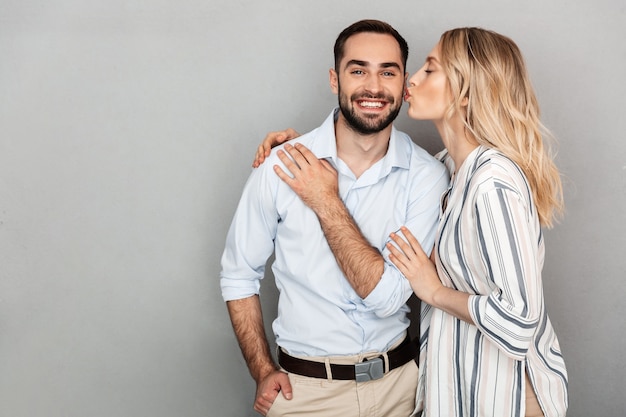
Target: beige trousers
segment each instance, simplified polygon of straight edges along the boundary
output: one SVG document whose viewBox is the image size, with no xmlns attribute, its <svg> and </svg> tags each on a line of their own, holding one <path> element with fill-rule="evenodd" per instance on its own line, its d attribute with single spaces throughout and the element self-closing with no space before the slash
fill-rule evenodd
<svg viewBox="0 0 626 417">
<path fill-rule="evenodd" d="M 288 374 L 293 390 L 293 399 L 287 400 L 279 393 L 266 417 L 286 417 L 290 416 L 305 417 L 399 417 L 411 415 L 414 409 L 418 375 L 418 369 L 414 360 L 385 374 L 383 378 L 376 380 L 364 382 L 311 378 L 293 374 Z"/>
</svg>

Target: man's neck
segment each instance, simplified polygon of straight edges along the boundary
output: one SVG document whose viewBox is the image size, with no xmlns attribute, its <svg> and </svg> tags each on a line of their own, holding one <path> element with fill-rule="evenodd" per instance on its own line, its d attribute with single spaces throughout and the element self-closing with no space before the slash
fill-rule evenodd
<svg viewBox="0 0 626 417">
<path fill-rule="evenodd" d="M 340 116 L 335 124 L 335 132 L 337 147 L 337 156 L 347 165 L 357 178 L 378 161 L 384 157 L 388 149 L 392 125 L 377 133 L 366 135 L 356 132 L 347 125 L 345 120 Z"/>
</svg>

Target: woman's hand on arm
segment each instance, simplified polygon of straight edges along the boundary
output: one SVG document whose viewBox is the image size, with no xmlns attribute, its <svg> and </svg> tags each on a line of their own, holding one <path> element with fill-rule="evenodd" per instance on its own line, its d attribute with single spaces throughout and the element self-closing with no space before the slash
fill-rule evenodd
<svg viewBox="0 0 626 417">
<path fill-rule="evenodd" d="M 257 149 L 252 166 L 256 168 L 262 164 L 269 155 L 272 148 L 292 139 L 296 138 L 300 136 L 298 132 L 291 128 L 284 129 L 286 130 L 268 133 Z"/>
<path fill-rule="evenodd" d="M 454 316 L 469 323 L 474 324 L 469 313 L 468 302 L 469 294 L 444 286 L 440 280 L 434 263 L 424 251 L 415 237 L 406 227 L 402 227 L 401 231 L 406 240 L 396 233 L 389 235 L 395 244 L 389 243 L 387 245 L 390 252 L 390 260 L 409 281 L 414 292 L 421 300 Z"/>
<path fill-rule="evenodd" d="M 387 244 L 390 254 L 390 259 L 399 270 L 409 281 L 413 290 L 418 297 L 425 302 L 432 305 L 433 297 L 435 292 L 441 289 L 443 285 L 439 279 L 435 266 L 412 233 L 407 228 L 403 226 L 400 230 L 407 240 L 403 239 L 399 234 L 393 232 L 390 236 L 395 245 L 391 243 Z"/>
</svg>

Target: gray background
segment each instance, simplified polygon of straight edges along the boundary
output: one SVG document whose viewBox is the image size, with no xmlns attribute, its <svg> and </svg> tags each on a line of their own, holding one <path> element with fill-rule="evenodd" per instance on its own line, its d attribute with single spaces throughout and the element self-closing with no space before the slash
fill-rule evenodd
<svg viewBox="0 0 626 417">
<path fill-rule="evenodd" d="M 339 31 L 357 19 L 373 17 L 389 21 L 405 36 L 411 47 L 409 70 L 414 72 L 445 29 L 476 24 L 512 36 L 525 54 L 547 124 L 559 139 L 558 165 L 564 173 L 567 213 L 564 221 L 546 234 L 545 291 L 549 310 L 561 342 L 570 375 L 571 416 L 625 416 L 625 349 L 626 149 L 625 137 L 626 7 L 622 0 L 526 1 L 314 1 L 114 0 L 100 1 L 66 0 L 28 1 L 0 0 L 0 417 L 251 416 L 254 385 L 238 350 L 218 287 L 219 262 L 227 229 L 248 173 L 255 148 L 267 131 L 293 126 L 303 132 L 319 125 L 336 101 L 328 86 L 327 70 L 332 66 L 332 44 Z M 430 123 L 410 121 L 403 110 L 398 125 L 432 153 L 442 148 Z M 268 323 L 274 313 L 275 290 L 270 278 L 264 284 L 262 296 Z"/>
</svg>

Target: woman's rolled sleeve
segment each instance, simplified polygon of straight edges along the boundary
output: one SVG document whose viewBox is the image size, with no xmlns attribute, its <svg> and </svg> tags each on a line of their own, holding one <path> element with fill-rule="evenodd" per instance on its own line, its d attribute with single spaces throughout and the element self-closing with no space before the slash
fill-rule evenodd
<svg viewBox="0 0 626 417">
<path fill-rule="evenodd" d="M 492 290 L 490 294 L 470 296 L 468 305 L 471 317 L 482 333 L 508 355 L 519 360 L 524 359 L 539 320 L 542 298 L 540 277 L 541 269 L 539 262 L 538 250 L 541 236 L 538 226 L 533 223 L 537 218 L 531 214 L 533 207 L 515 190 L 507 188 L 496 188 L 478 196 L 475 204 L 478 239 L 481 253 Z"/>
</svg>

